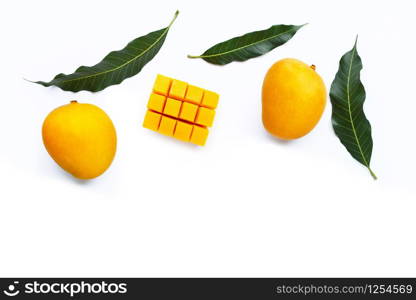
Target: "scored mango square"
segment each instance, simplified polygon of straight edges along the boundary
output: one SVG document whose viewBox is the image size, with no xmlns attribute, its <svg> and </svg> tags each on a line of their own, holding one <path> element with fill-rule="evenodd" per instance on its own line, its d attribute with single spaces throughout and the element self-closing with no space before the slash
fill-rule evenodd
<svg viewBox="0 0 416 300">
<path fill-rule="evenodd" d="M 157 75 L 147 106 L 147 111 L 143 123 L 143 127 L 180 140 L 201 146 L 205 145 L 209 133 L 208 128 L 213 125 L 215 114 L 215 110 L 218 104 L 219 96 L 217 93 L 194 86 L 182 81 L 174 79 L 161 75 Z"/>
</svg>

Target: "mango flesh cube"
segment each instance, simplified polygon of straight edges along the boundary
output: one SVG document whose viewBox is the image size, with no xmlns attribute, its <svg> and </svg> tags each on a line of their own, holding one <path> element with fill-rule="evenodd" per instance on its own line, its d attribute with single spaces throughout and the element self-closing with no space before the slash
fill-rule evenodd
<svg viewBox="0 0 416 300">
<path fill-rule="evenodd" d="M 201 105 L 209 108 L 214 109 L 217 107 L 219 99 L 219 95 L 216 93 L 211 91 L 205 90 L 204 95 L 202 100 Z"/>
<path fill-rule="evenodd" d="M 163 116 L 162 117 L 158 132 L 168 136 L 173 136 L 174 130 L 175 130 L 175 126 L 177 122 L 175 119 L 169 117 Z"/>
<path fill-rule="evenodd" d="M 154 84 L 153 91 L 160 94 L 164 95 L 168 95 L 169 91 L 172 81 L 172 79 L 168 77 L 158 74 Z"/>
<path fill-rule="evenodd" d="M 201 103 L 204 92 L 204 90 L 198 87 L 191 85 L 189 85 L 187 91 L 186 90 L 185 100 L 192 103 L 199 104 Z"/>
<path fill-rule="evenodd" d="M 143 124 L 144 127 L 175 138 L 187 142 L 202 146 L 205 145 L 209 132 L 208 127 L 212 126 L 215 115 L 215 109 L 218 103 L 219 97 L 217 93 L 210 91 L 191 85 L 186 82 L 170 78 L 159 74 L 156 78 L 147 106 L 148 110 L 145 116 Z"/>
<path fill-rule="evenodd" d="M 185 102 L 183 102 L 182 107 L 179 118 L 190 122 L 193 123 L 195 120 L 196 115 L 198 110 L 198 106 L 197 105 Z"/>
<path fill-rule="evenodd" d="M 176 118 L 180 115 L 179 114 L 181 107 L 182 103 L 181 101 L 170 98 L 168 98 L 166 102 L 166 104 L 163 113 L 167 115 L 172 116 Z"/>
<path fill-rule="evenodd" d="M 187 83 L 179 80 L 175 80 L 175 78 L 172 82 L 169 93 L 169 97 L 170 97 L 178 99 L 184 99 L 187 88 Z"/>
<path fill-rule="evenodd" d="M 151 111 L 147 111 L 143 124 L 143 127 L 147 128 L 151 130 L 157 131 L 158 130 L 161 118 L 161 115 L 157 113 Z"/>
<path fill-rule="evenodd" d="M 200 146 L 204 146 L 206 142 L 208 135 L 208 129 L 195 125 L 194 124 L 190 142 Z"/>
<path fill-rule="evenodd" d="M 193 125 L 189 124 L 184 122 L 178 121 L 175 129 L 174 136 L 176 138 L 183 141 L 189 142 L 193 127 Z"/>
<path fill-rule="evenodd" d="M 203 107 L 200 107 L 195 121 L 197 124 L 209 127 L 212 126 L 215 114 L 215 112 L 214 110 Z"/>
<path fill-rule="evenodd" d="M 149 99 L 148 106 L 147 104 L 148 109 L 156 111 L 162 113 L 165 105 L 166 97 L 158 94 L 152 93 Z"/>
</svg>

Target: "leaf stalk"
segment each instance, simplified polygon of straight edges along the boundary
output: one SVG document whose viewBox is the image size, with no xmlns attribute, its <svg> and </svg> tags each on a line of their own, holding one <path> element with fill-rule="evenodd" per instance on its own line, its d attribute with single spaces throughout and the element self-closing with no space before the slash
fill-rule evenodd
<svg viewBox="0 0 416 300">
<path fill-rule="evenodd" d="M 371 169 L 370 167 L 367 167 L 370 173 L 374 180 L 377 180 L 378 179 L 376 175 Z"/>
<path fill-rule="evenodd" d="M 171 22 L 169 23 L 168 28 L 172 27 L 171 26 L 174 22 L 179 14 L 179 10 L 178 9 L 175 13 L 173 18 Z"/>
</svg>

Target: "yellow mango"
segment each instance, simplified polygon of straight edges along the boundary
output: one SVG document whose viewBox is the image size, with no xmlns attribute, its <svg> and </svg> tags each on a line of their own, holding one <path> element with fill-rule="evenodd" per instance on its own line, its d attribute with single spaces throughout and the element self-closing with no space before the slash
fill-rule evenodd
<svg viewBox="0 0 416 300">
<path fill-rule="evenodd" d="M 263 82 L 262 95 L 262 118 L 263 124 L 266 130 L 273 135 L 282 139 L 289 140 L 299 138 L 310 132 L 320 120 L 326 104 L 326 89 L 323 80 L 315 70 L 315 66 L 310 66 L 298 60 L 287 58 L 276 62 L 268 71 Z"/>
<path fill-rule="evenodd" d="M 43 142 L 48 152 L 58 165 L 75 177 L 81 179 L 91 179 L 100 175 L 106 171 L 111 164 L 115 155 L 117 141 L 115 129 L 111 120 L 105 112 L 95 105 L 87 104 L 82 104 L 72 100 L 71 103 L 57 108 L 50 113 L 46 118 L 43 124 L 42 130 Z"/>
</svg>

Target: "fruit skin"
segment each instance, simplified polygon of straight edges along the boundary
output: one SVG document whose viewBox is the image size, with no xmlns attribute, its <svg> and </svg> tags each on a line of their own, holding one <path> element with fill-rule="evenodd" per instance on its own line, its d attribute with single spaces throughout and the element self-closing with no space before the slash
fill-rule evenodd
<svg viewBox="0 0 416 300">
<path fill-rule="evenodd" d="M 111 120 L 105 112 L 97 106 L 90 104 L 82 104 L 72 100 L 71 103 L 57 108 L 50 113 L 46 118 L 43 124 L 42 130 L 43 142 L 48 152 L 58 165 L 75 177 L 81 179 L 92 179 L 102 174 L 111 164 L 115 155 L 117 140 L 115 128 Z"/>
<path fill-rule="evenodd" d="M 263 124 L 266 130 L 273 135 L 282 139 L 289 140 L 299 138 L 310 132 L 320 120 L 326 104 L 326 90 L 325 85 L 321 77 L 315 72 L 315 66 L 310 66 L 296 59 L 286 58 L 275 63 L 268 71 L 263 82 L 262 95 L 262 116 Z"/>
</svg>

